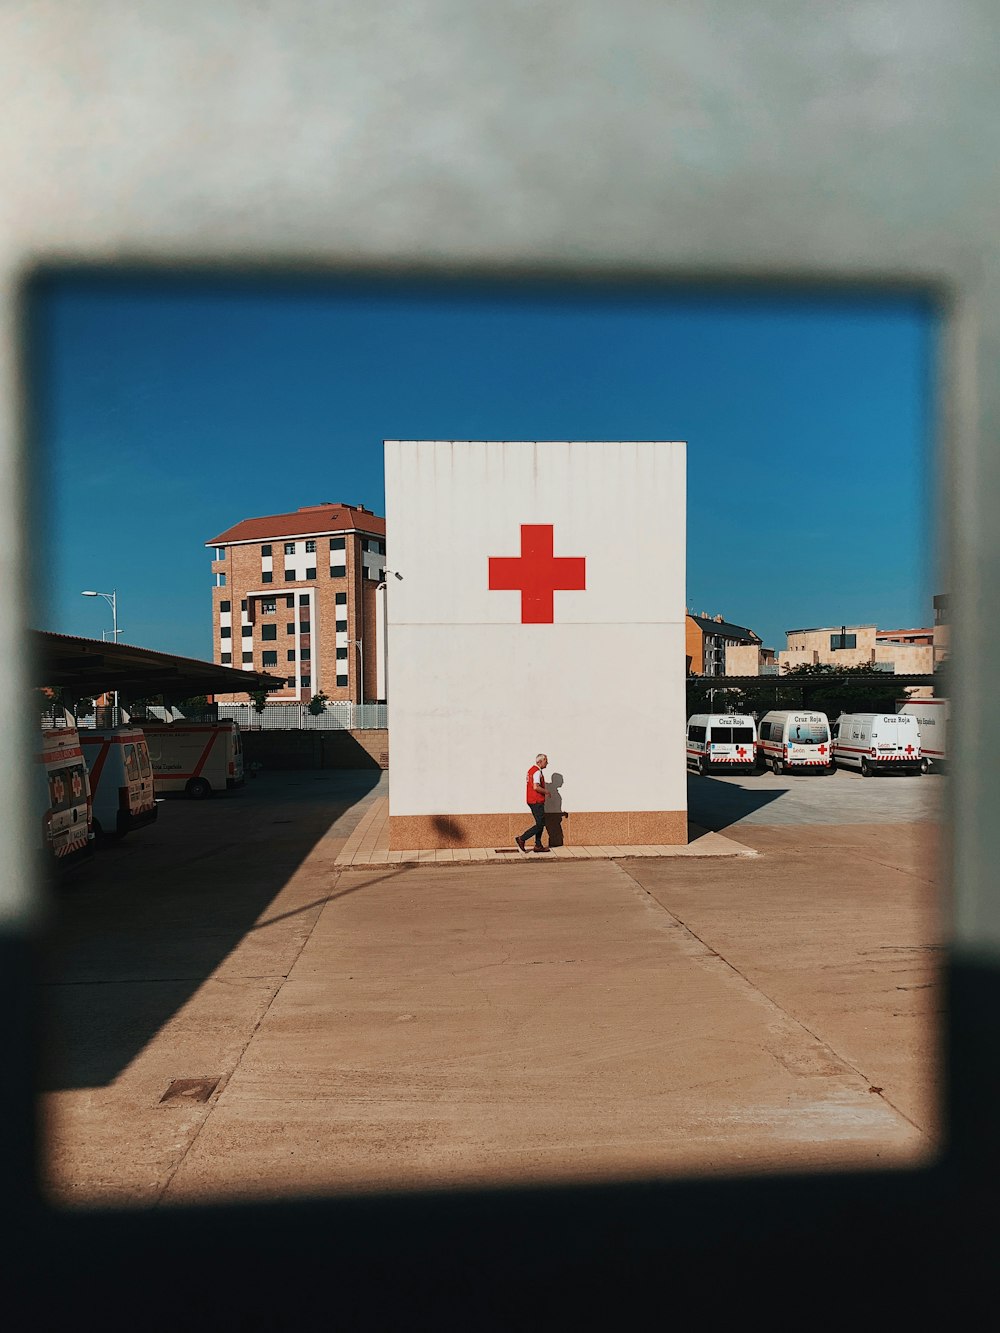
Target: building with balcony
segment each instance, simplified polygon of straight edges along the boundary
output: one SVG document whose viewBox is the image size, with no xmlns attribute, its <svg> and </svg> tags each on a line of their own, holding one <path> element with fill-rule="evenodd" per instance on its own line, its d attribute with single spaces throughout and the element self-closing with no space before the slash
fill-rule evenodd
<svg viewBox="0 0 1000 1333">
<path fill-rule="evenodd" d="M 242 520 L 205 543 L 213 552 L 212 625 L 214 662 L 283 675 L 286 684 L 268 697 L 275 702 L 306 702 L 320 691 L 330 699 L 362 703 L 384 697 L 384 599 L 378 594 L 385 581 L 385 520 L 363 506 L 325 502 L 286 513 Z"/>
<path fill-rule="evenodd" d="M 720 614 L 710 618 L 706 612 L 696 615 L 686 611 L 685 648 L 688 675 L 716 676 L 728 674 L 757 674 L 749 671 L 733 672 L 729 660 L 734 649 L 760 649 L 761 639 L 751 630 L 728 622 Z"/>
</svg>

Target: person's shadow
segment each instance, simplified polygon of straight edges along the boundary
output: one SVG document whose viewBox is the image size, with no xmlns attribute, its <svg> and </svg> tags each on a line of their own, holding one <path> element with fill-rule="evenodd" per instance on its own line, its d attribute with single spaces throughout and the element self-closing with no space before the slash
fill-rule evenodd
<svg viewBox="0 0 1000 1333">
<path fill-rule="evenodd" d="M 545 820 L 549 847 L 559 847 L 564 845 L 563 828 L 564 815 L 561 788 L 565 778 L 561 773 L 552 771 L 546 785 L 547 790 Z"/>
</svg>

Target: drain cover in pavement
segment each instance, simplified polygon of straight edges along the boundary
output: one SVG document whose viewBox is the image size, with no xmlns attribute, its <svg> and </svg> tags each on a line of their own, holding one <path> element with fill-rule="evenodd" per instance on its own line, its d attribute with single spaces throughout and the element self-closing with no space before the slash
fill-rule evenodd
<svg viewBox="0 0 1000 1333">
<path fill-rule="evenodd" d="M 176 1079 L 172 1081 L 161 1098 L 159 1103 L 190 1102 L 207 1102 L 221 1080 L 221 1075 L 213 1078 Z"/>
<path fill-rule="evenodd" d="M 518 849 L 514 848 L 508 848 L 498 848 L 494 849 L 496 854 L 503 855 L 509 854 L 520 855 Z"/>
</svg>

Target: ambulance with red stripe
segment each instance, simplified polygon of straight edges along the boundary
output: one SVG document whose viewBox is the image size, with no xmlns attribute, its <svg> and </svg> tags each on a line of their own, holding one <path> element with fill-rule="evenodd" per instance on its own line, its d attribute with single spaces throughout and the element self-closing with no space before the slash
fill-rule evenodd
<svg viewBox="0 0 1000 1333">
<path fill-rule="evenodd" d="M 199 800 L 244 784 L 244 765 L 240 729 L 234 720 L 198 723 L 181 720 L 162 724 L 143 722 L 142 727 L 148 745 L 157 794 L 180 793 Z"/>
<path fill-rule="evenodd" d="M 731 714 L 694 715 L 687 722 L 687 765 L 703 776 L 712 766 L 720 765 L 731 771 L 751 771 L 755 764 L 756 730 L 752 716 Z"/>
<path fill-rule="evenodd" d="M 805 770 L 833 772 L 834 768 L 829 721 L 825 713 L 803 709 L 770 711 L 761 719 L 758 729 L 758 761 L 771 769 L 775 774 Z"/>
<path fill-rule="evenodd" d="M 896 705 L 897 714 L 915 716 L 919 727 L 922 759 L 922 771 L 926 772 L 932 768 L 943 770 L 948 759 L 947 736 L 950 713 L 950 701 L 946 698 L 935 697 L 931 698 L 899 700 Z"/>
<path fill-rule="evenodd" d="M 76 725 L 68 718 L 45 717 L 42 721 L 35 767 L 35 808 L 38 819 L 37 844 L 47 868 L 62 869 L 89 858 L 94 849 L 90 788 L 87 771 Z"/>
<path fill-rule="evenodd" d="M 82 729 L 79 734 L 83 753 L 86 760 L 91 787 L 95 836 L 122 837 L 131 830 L 153 822 L 159 814 L 155 799 L 153 774 L 146 739 L 138 726 Z"/>
<path fill-rule="evenodd" d="M 908 714 L 887 714 L 857 713 L 841 715 L 834 724 L 833 733 L 834 756 L 838 766 L 857 768 L 865 778 L 878 771 L 889 771 L 922 773 L 926 767 L 923 760 L 918 719 Z"/>
</svg>

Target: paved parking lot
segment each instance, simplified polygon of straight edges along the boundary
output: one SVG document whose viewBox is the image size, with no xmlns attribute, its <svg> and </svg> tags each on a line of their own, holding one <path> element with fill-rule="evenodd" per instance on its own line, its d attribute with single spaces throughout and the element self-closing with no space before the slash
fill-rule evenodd
<svg viewBox="0 0 1000 1333">
<path fill-rule="evenodd" d="M 866 778 L 854 771 L 839 769 L 831 774 L 825 772 L 775 776 L 768 770 L 752 775 L 711 774 L 703 778 L 688 776 L 689 817 L 692 821 L 715 831 L 742 824 L 786 825 L 900 823 L 936 822 L 940 820 L 945 778 L 937 773 L 924 776 L 881 774 Z"/>
<path fill-rule="evenodd" d="M 48 1190 L 62 1203 L 125 1202 L 144 1205 L 315 1192 L 693 1173 L 878 1167 L 927 1159 L 937 1136 L 937 973 L 942 937 L 935 870 L 940 779 L 691 778 L 692 817 L 714 828 L 734 827 L 756 859 L 555 862 L 344 870 L 334 864 L 346 838 L 386 784 L 385 774 L 274 773 L 223 800 L 164 805 L 159 824 L 102 853 L 91 873 L 61 894 L 42 992 L 49 1024 L 43 1116 Z"/>
</svg>

